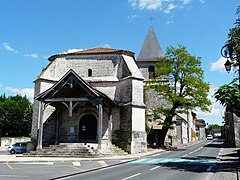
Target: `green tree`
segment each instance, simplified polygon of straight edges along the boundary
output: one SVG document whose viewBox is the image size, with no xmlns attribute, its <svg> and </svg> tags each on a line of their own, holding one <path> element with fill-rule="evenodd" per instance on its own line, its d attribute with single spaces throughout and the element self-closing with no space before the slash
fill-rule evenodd
<svg viewBox="0 0 240 180">
<path fill-rule="evenodd" d="M 219 87 L 217 91 L 215 92 L 214 96 L 220 103 L 222 105 L 229 111 L 235 113 L 239 118 L 240 116 L 240 89 L 238 84 L 236 80 L 235 80 L 230 83 Z"/>
<path fill-rule="evenodd" d="M 173 118 L 177 113 L 181 113 L 198 108 L 204 111 L 208 111 L 212 101 L 207 98 L 210 87 L 211 86 L 203 81 L 204 72 L 201 68 L 201 63 L 200 58 L 190 55 L 184 46 L 178 45 L 177 49 L 172 46 L 168 47 L 166 52 L 165 57 L 160 58 L 157 64 L 155 71 L 155 79 L 151 80 L 148 84 L 148 88 L 153 88 L 157 91 L 158 95 L 162 96 L 164 100 L 168 101 L 168 106 L 156 108 L 153 112 L 156 119 L 161 119 L 160 114 L 164 115 L 163 123 L 162 124 L 163 126 L 161 130 L 158 134 L 158 142 L 157 142 L 159 146 L 164 146 L 165 137 L 168 131 L 172 126 L 173 122 Z"/>
<path fill-rule="evenodd" d="M 238 16 L 235 23 L 234 24 L 235 26 L 231 29 L 230 30 L 228 34 L 228 39 L 225 45 L 226 45 L 225 55 L 231 56 L 230 57 L 232 61 L 232 64 L 235 69 L 234 69 L 236 73 L 239 73 L 239 69 L 240 57 L 240 5 L 237 9 L 236 13 Z"/>
<path fill-rule="evenodd" d="M 7 99 L 5 94 L 4 94 L 0 96 L 0 102 L 3 102 L 7 100 L 5 99 Z"/>
<path fill-rule="evenodd" d="M 208 131 L 211 131 L 213 129 L 220 129 L 218 130 L 222 129 L 222 126 L 221 126 L 217 124 L 211 124 L 209 125 L 208 126 Z"/>
<path fill-rule="evenodd" d="M 0 98 L 3 101 L 0 101 L 0 123 L 2 127 L 3 135 L 12 136 L 29 136 L 31 129 L 32 108 L 31 102 L 25 97 L 19 96 L 21 95 L 17 95 L 15 96 L 11 96 L 7 98 Z"/>
</svg>

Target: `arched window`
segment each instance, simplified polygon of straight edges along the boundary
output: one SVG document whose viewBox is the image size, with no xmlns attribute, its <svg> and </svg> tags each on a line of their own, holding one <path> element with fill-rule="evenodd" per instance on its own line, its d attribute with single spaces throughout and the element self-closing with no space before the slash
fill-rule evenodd
<svg viewBox="0 0 240 180">
<path fill-rule="evenodd" d="M 155 67 L 151 65 L 151 66 L 148 67 L 149 77 L 149 79 L 154 79 L 155 77 Z"/>
<path fill-rule="evenodd" d="M 92 75 L 92 69 L 88 69 L 88 77 L 91 77 Z"/>
</svg>

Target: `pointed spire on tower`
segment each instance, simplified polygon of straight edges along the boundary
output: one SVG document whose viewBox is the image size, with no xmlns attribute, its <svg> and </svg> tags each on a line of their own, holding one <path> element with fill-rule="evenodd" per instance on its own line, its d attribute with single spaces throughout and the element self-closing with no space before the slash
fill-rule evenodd
<svg viewBox="0 0 240 180">
<path fill-rule="evenodd" d="M 152 23 L 149 28 L 148 32 L 145 39 L 140 52 L 137 58 L 137 61 L 157 61 L 157 58 L 164 56 L 163 52 L 160 46 L 154 31 L 152 25 Z"/>
</svg>

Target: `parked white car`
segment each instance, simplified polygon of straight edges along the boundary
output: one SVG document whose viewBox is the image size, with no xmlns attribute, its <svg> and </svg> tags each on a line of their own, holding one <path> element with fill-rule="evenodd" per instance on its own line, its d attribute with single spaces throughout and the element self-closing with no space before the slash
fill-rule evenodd
<svg viewBox="0 0 240 180">
<path fill-rule="evenodd" d="M 207 140 L 212 140 L 213 138 L 213 136 L 211 135 L 207 135 Z"/>
</svg>

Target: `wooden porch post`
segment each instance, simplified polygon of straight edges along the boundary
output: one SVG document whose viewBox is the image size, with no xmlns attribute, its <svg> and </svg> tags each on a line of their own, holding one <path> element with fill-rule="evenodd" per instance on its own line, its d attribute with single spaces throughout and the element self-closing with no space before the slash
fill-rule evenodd
<svg viewBox="0 0 240 180">
<path fill-rule="evenodd" d="M 109 115 L 108 126 L 108 138 L 109 142 L 113 143 L 112 142 L 112 111 L 110 117 Z"/>
<path fill-rule="evenodd" d="M 59 142 L 59 127 L 60 115 L 59 111 L 60 113 L 59 108 L 56 108 L 57 114 L 56 124 L 55 133 L 55 144 L 57 145 Z"/>
<path fill-rule="evenodd" d="M 98 129 L 98 149 L 101 150 L 102 136 L 102 122 L 103 114 L 102 116 L 103 112 L 102 101 L 100 101 L 98 105 L 99 114 Z"/>
<path fill-rule="evenodd" d="M 44 104 L 41 100 L 40 105 L 40 111 L 39 122 L 40 120 L 39 125 L 39 129 L 38 138 L 38 142 L 37 149 L 42 149 L 42 143 L 43 129 L 43 118 L 44 108 Z"/>
</svg>

